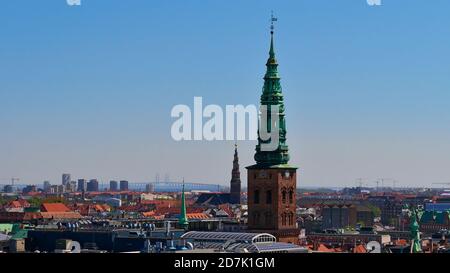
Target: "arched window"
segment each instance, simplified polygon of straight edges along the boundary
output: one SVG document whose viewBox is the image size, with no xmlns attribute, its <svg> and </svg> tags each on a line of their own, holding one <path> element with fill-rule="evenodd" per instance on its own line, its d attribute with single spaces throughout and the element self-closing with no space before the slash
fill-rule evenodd
<svg viewBox="0 0 450 273">
<path fill-rule="evenodd" d="M 288 219 L 289 225 L 294 225 L 294 215 L 291 211 L 291 213 L 289 213 Z"/>
<path fill-rule="evenodd" d="M 289 202 L 291 205 L 294 201 L 294 198 L 293 189 L 290 189 L 289 192 Z"/>
<path fill-rule="evenodd" d="M 282 192 L 282 202 L 283 204 L 286 203 L 286 199 L 287 193 L 286 195 L 286 190 L 283 189 Z"/>
<path fill-rule="evenodd" d="M 272 202 L 272 192 L 273 191 L 269 190 L 267 191 L 266 192 L 266 204 L 271 204 Z"/>
<path fill-rule="evenodd" d="M 254 204 L 259 204 L 259 198 L 260 200 L 259 194 L 259 190 L 255 190 L 254 193 Z"/>
</svg>

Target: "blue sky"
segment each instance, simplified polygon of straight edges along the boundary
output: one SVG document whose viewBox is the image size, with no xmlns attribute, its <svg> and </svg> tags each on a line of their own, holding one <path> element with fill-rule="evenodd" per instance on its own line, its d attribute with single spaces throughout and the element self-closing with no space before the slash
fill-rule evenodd
<svg viewBox="0 0 450 273">
<path fill-rule="evenodd" d="M 15 175 L 24 183 L 39 183 L 46 179 L 59 184 L 62 172 L 70 172 L 74 178 L 127 179 L 134 181 L 147 181 L 169 173 L 172 180 L 227 184 L 230 178 L 233 154 L 233 142 L 175 142 L 170 138 L 171 108 L 177 104 L 193 105 L 193 96 L 202 96 L 205 104 L 258 104 L 269 44 L 269 16 L 272 9 L 278 18 L 275 45 L 286 103 L 288 135 L 292 164 L 299 167 L 298 186 L 353 186 L 357 177 L 367 178 L 369 182 L 381 177 L 397 179 L 400 186 L 429 186 L 434 182 L 450 182 L 450 79 L 450 33 L 448 13 L 450 2 L 445 0 L 382 0 L 382 6 L 372 8 L 363 0 L 220 1 L 216 0 L 83 0 L 80 7 L 69 7 L 64 0 L 34 1 L 17 0 L 2 3 L 0 12 L 0 182 Z M 241 141 L 239 145 L 242 179 L 246 181 L 244 166 L 253 164 L 254 141 Z"/>
</svg>

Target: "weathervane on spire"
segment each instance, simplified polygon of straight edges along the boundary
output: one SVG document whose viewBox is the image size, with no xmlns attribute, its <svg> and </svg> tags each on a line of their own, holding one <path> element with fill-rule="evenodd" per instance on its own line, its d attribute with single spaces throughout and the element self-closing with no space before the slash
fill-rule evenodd
<svg viewBox="0 0 450 273">
<path fill-rule="evenodd" d="M 274 31 L 274 22 L 275 22 L 279 19 L 275 17 L 274 16 L 273 9 L 271 12 L 271 26 L 270 28 L 271 30 L 272 35 Z"/>
</svg>

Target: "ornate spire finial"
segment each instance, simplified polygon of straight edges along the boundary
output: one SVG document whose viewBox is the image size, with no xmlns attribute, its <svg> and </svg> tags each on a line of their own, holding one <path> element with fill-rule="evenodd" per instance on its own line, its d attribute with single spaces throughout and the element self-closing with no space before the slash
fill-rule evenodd
<svg viewBox="0 0 450 273">
<path fill-rule="evenodd" d="M 273 42 L 274 26 L 274 22 L 275 22 L 279 19 L 275 17 L 272 10 L 271 17 L 271 27 L 270 25 L 271 33 L 271 37 L 270 52 L 269 52 L 271 60 L 272 59 L 276 58 L 275 57 L 274 47 Z"/>
<path fill-rule="evenodd" d="M 271 25 L 270 30 L 271 28 L 271 34 L 275 33 L 274 32 L 274 22 L 275 22 L 279 19 L 275 17 L 274 16 L 273 9 L 271 12 Z"/>
</svg>

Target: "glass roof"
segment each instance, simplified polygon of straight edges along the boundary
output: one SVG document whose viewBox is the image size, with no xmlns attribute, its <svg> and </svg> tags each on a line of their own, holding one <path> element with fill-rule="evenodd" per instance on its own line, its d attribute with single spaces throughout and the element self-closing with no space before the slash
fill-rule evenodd
<svg viewBox="0 0 450 273">
<path fill-rule="evenodd" d="M 186 239 L 201 240 L 210 241 L 208 240 L 215 241 L 226 241 L 231 240 L 249 242 L 276 242 L 276 238 L 272 235 L 267 233 L 248 233 L 226 232 L 209 232 L 191 231 L 182 235 L 181 238 Z"/>
</svg>

